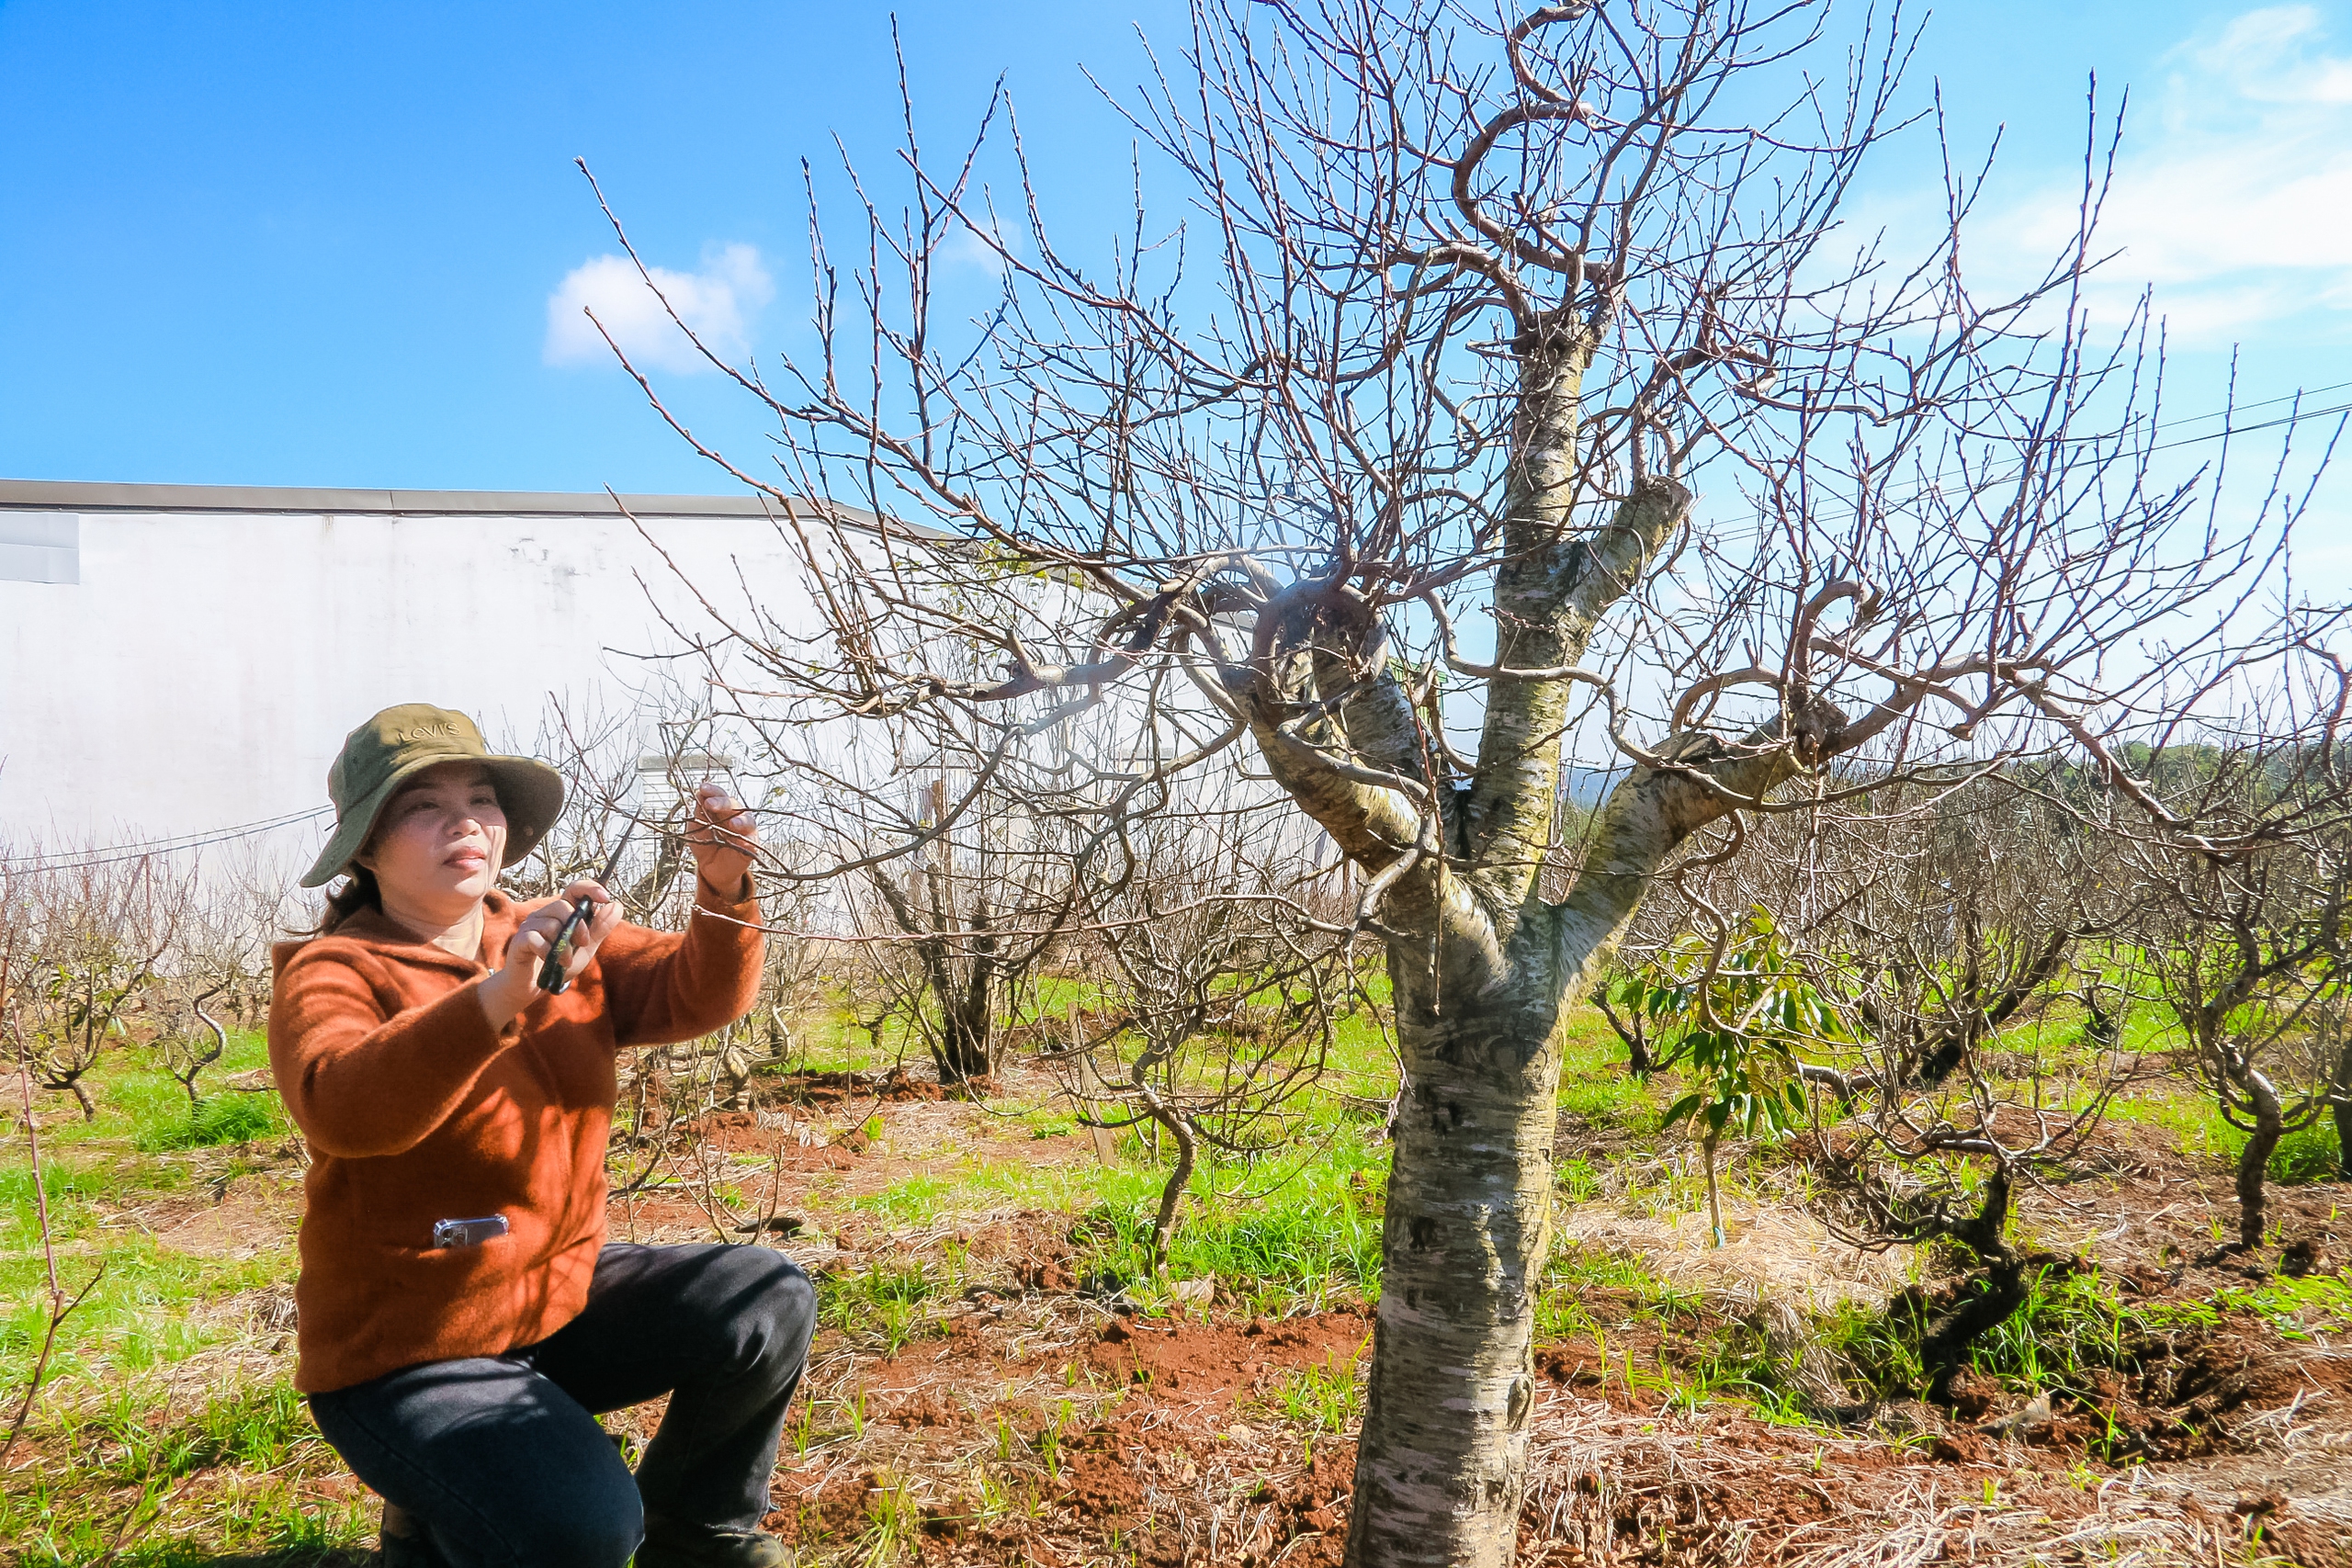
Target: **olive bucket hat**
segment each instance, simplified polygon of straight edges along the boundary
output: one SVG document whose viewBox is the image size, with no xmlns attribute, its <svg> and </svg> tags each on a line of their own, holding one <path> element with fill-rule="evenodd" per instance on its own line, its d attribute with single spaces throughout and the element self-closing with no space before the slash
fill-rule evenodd
<svg viewBox="0 0 2352 1568">
<path fill-rule="evenodd" d="M 424 704 L 403 704 L 383 710 L 349 733 L 328 774 L 328 791 L 337 814 L 335 830 L 300 885 L 319 887 L 345 871 L 365 843 L 385 805 L 401 784 L 424 769 L 448 761 L 477 761 L 489 772 L 509 827 L 502 869 L 526 856 L 557 819 L 564 795 L 561 774 L 537 760 L 490 754 L 474 722 L 461 713 Z"/>
</svg>

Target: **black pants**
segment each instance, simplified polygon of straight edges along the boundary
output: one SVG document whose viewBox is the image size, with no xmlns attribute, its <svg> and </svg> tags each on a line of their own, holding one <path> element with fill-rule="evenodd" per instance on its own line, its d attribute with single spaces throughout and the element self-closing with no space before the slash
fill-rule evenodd
<svg viewBox="0 0 2352 1568">
<path fill-rule="evenodd" d="M 369 1487 L 415 1517 L 456 1568 L 622 1568 L 642 1540 L 647 1509 L 682 1522 L 751 1530 L 764 1513 L 786 1407 L 799 1379 L 814 1322 L 815 1292 L 804 1273 L 775 1251 L 760 1247 L 609 1245 L 602 1250 L 582 1314 L 543 1342 L 503 1356 L 429 1362 L 310 1398 L 319 1429 Z M 672 1402 L 633 1478 L 594 1415 L 641 1403 L 668 1392 Z"/>
</svg>

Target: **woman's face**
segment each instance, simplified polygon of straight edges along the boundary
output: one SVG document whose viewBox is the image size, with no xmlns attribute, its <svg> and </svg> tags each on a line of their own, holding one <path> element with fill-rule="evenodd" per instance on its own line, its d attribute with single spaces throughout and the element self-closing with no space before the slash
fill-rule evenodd
<svg viewBox="0 0 2352 1568">
<path fill-rule="evenodd" d="M 387 908 L 457 923 L 494 886 L 507 835 L 506 820 L 487 770 L 475 762 L 453 761 L 429 767 L 403 784 L 385 807 L 356 863 L 374 873 Z"/>
</svg>

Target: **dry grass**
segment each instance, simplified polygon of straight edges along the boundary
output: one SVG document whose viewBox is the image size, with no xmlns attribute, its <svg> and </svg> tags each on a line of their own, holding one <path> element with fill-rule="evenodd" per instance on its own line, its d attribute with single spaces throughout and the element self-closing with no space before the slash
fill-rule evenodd
<svg viewBox="0 0 2352 1568">
<path fill-rule="evenodd" d="M 1713 1410 L 1686 1415 L 1625 1411 L 1597 1401 L 1555 1396 L 1544 1401 L 1532 1426 L 1528 1513 L 1540 1525 L 1526 1541 L 1521 1562 L 1535 1565 L 1659 1562 L 1802 1568 L 1912 1568 L 1948 1562 L 1997 1568 L 2092 1562 L 2120 1568 L 2335 1562 L 2295 1544 L 2352 1530 L 2352 1474 L 2340 1435 L 2324 1441 L 2301 1476 L 2281 1475 L 2275 1459 L 2234 1475 L 2228 1468 L 2188 1476 L 2140 1469 L 2104 1478 L 2028 1468 L 2016 1450 L 1977 1464 L 1926 1466 L 1904 1462 L 1901 1450 L 1879 1440 L 1813 1430 L 1774 1433 Z M 2293 1533 L 2286 1542 L 2258 1526 L 2281 1480 L 2291 1486 Z"/>
<path fill-rule="evenodd" d="M 1720 1247 L 1713 1246 L 1704 1211 L 1657 1213 L 1623 1201 L 1593 1201 L 1566 1209 L 1556 1235 L 1587 1249 L 1636 1260 L 1648 1273 L 1678 1289 L 1701 1292 L 1736 1316 L 1773 1303 L 1814 1314 L 1828 1313 L 1852 1303 L 1876 1306 L 1907 1280 L 1911 1259 L 1899 1251 L 1866 1252 L 1837 1239 L 1820 1221 L 1787 1201 L 1765 1201 L 1726 1195 L 1723 1205 L 1728 1239 Z"/>
</svg>

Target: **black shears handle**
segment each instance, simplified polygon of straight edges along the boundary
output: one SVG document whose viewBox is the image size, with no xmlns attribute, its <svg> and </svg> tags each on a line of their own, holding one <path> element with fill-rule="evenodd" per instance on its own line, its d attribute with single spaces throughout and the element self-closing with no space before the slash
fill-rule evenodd
<svg viewBox="0 0 2352 1568">
<path fill-rule="evenodd" d="M 567 970 L 571 943 L 582 925 L 590 919 L 594 907 L 592 900 L 582 898 L 567 918 L 537 976 L 537 988 L 554 995 L 568 991 L 571 981 Z M 607 885 L 619 867 L 620 857 L 633 833 L 635 822 L 630 821 L 596 881 L 600 886 Z"/>
<path fill-rule="evenodd" d="M 565 921 L 541 966 L 537 978 L 538 988 L 550 993 L 560 994 L 568 990 L 571 982 L 567 969 L 572 940 L 594 909 L 593 901 L 583 897 Z"/>
</svg>

